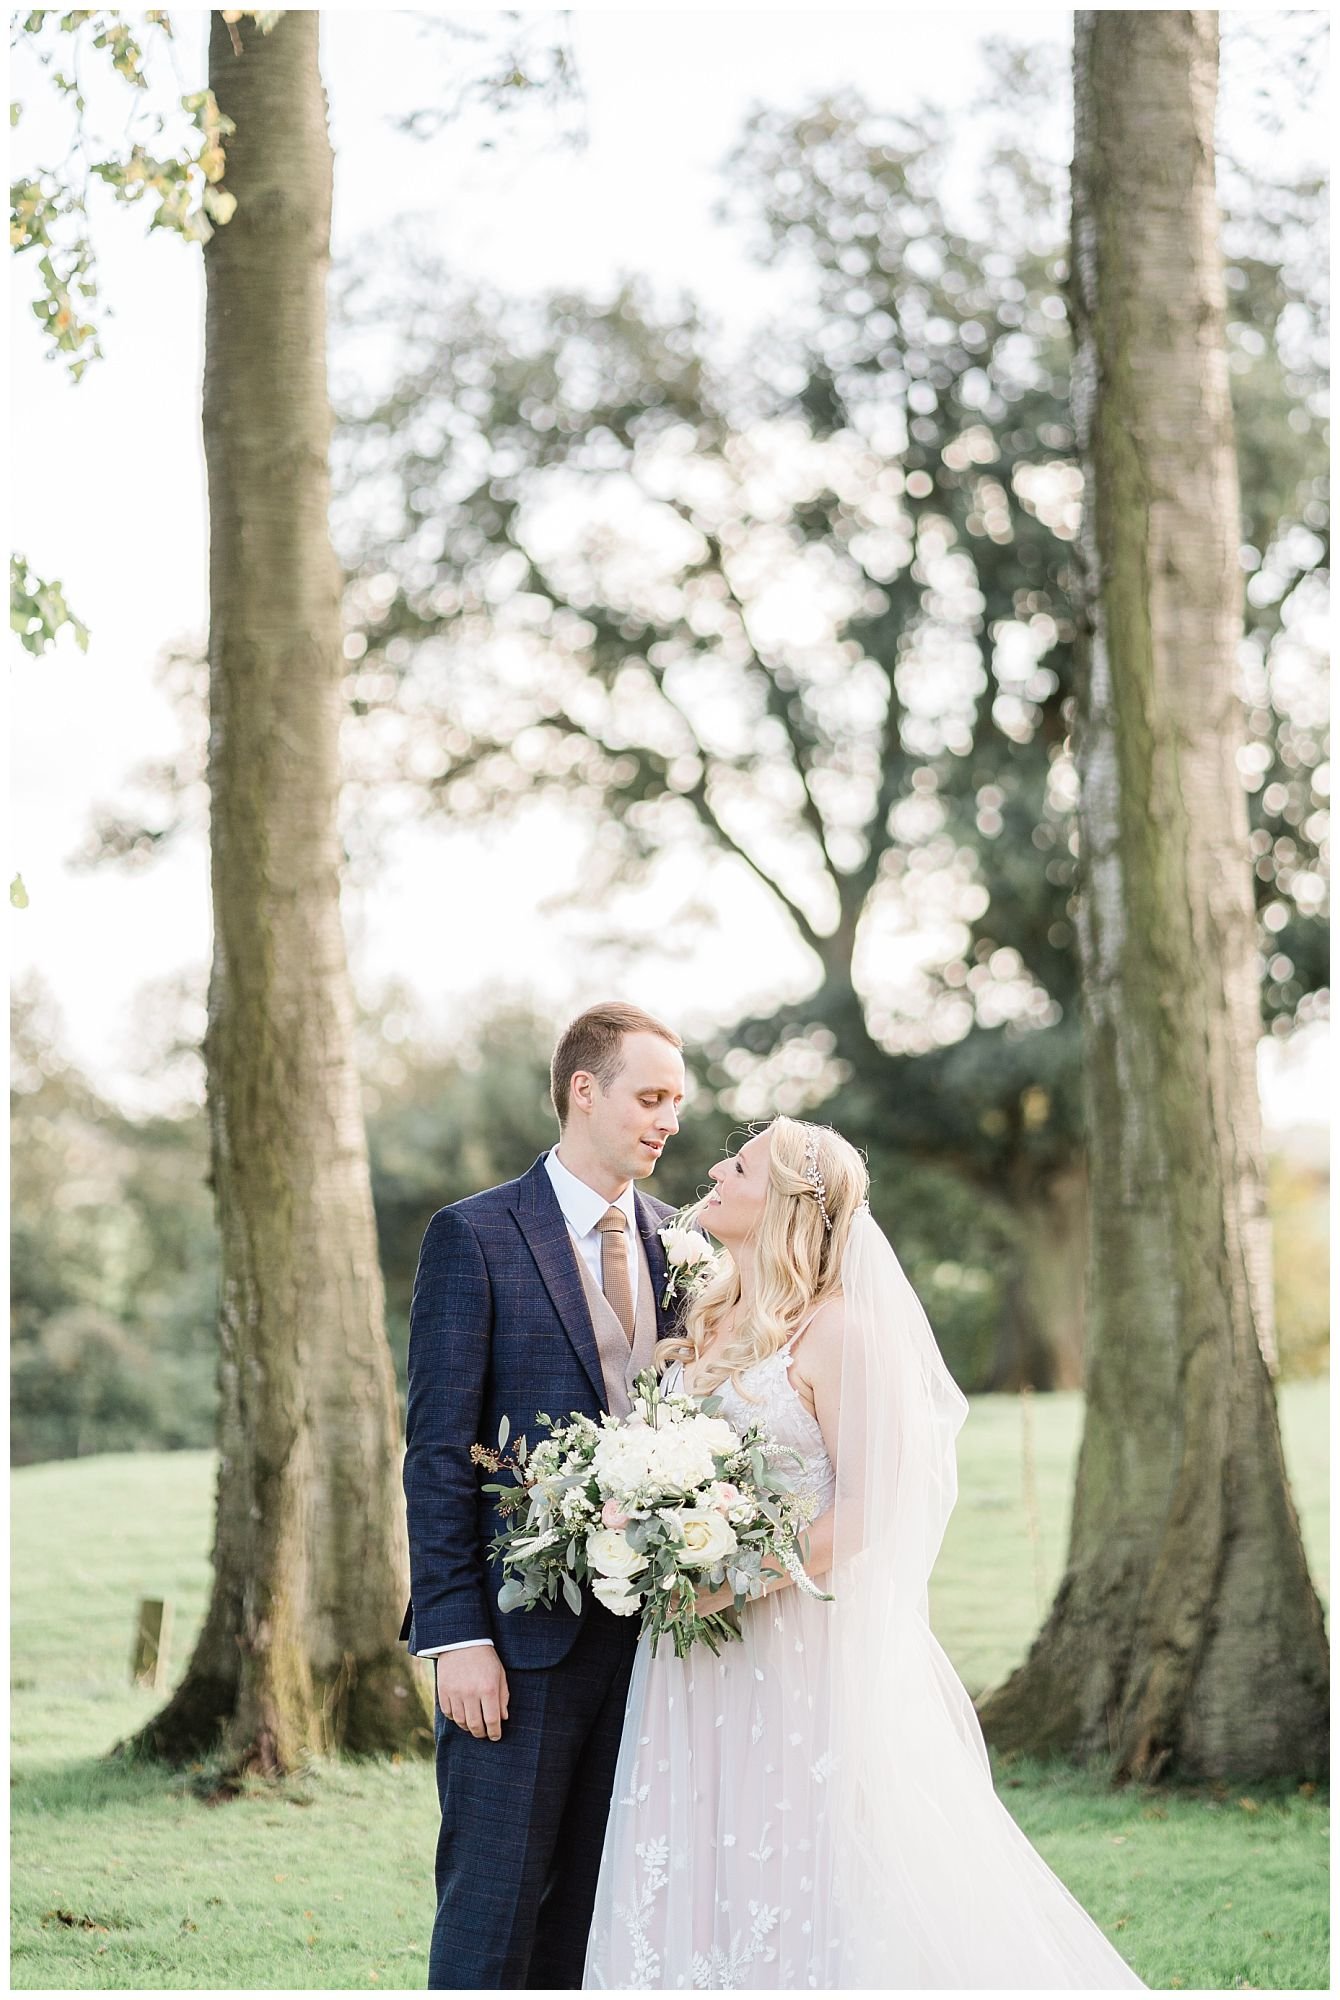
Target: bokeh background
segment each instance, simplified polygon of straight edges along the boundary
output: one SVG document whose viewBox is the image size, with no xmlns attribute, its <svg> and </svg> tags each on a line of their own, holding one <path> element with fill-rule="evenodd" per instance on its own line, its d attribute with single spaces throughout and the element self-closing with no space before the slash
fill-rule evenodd
<svg viewBox="0 0 1340 2000">
<path fill-rule="evenodd" d="M 768 36 L 754 12 L 692 12 L 535 16 L 533 104 L 466 90 L 500 47 L 502 16 L 326 15 L 322 46 L 336 152 L 337 541 L 347 568 L 347 926 L 363 1016 L 363 1075 L 393 1343 L 401 1366 L 416 1245 L 434 1206 L 523 1169 L 552 1138 L 543 1067 L 557 1027 L 591 999 L 619 993 L 661 1011 L 689 1040 L 694 1095 L 656 1191 L 684 1200 L 740 1126 L 775 1106 L 833 1119 L 869 1151 L 879 1204 L 965 1388 L 1072 1387 L 1080 1380 L 1085 1187 L 1071 890 L 1073 782 L 1054 662 L 1065 651 L 1077 477 L 1069 462 L 1063 305 L 1070 17 L 798 13 Z M 64 588 L 93 637 L 20 664 L 14 696 L 15 853 L 31 902 L 15 919 L 15 1458 L 204 1444 L 212 1437 L 214 1260 L 199 1054 L 209 930 L 202 667 L 207 533 L 197 409 L 203 290 L 198 255 L 110 206 L 98 231 L 106 358 L 77 384 L 45 360 L 16 289 L 13 369 L 26 553 Z M 1326 861 L 1324 59 L 1305 15 L 1225 15 L 1221 145 L 1250 618 L 1241 658 L 1266 1018 L 1259 1063 L 1269 1144 L 1283 1374 L 1313 1377 L 1326 1366 Z M 956 546 L 903 547 L 897 488 L 921 449 L 959 531 Z M 880 708 L 859 659 L 895 657 L 901 737 L 881 769 L 913 794 L 879 834 Z M 852 235 L 853 190 L 906 159 L 895 256 Z M 923 336 L 911 353 L 905 406 L 877 366 L 892 307 Z M 34 89 L 17 144 L 40 156 L 56 114 Z M 176 64 L 188 80 L 203 64 L 202 17 L 183 17 Z M 958 412 L 955 463 L 938 459 L 937 394 Z M 835 432 L 829 407 L 839 379 L 858 418 Z"/>
</svg>

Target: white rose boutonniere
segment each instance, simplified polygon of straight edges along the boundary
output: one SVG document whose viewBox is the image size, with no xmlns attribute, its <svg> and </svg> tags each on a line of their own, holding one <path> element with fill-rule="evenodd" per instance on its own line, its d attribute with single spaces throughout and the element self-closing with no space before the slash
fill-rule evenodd
<svg viewBox="0 0 1340 2000">
<path fill-rule="evenodd" d="M 691 1209 L 681 1213 L 659 1228 L 657 1232 L 664 1247 L 667 1267 L 667 1278 L 661 1301 L 662 1307 L 667 1307 L 689 1287 L 696 1277 L 705 1275 L 707 1267 L 714 1262 L 716 1253 L 706 1237 L 687 1220 L 695 1211 Z"/>
</svg>

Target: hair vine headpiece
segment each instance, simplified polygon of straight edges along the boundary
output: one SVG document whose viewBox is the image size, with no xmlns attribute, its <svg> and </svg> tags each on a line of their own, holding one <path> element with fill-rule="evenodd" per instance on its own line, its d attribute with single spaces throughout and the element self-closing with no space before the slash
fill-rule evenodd
<svg viewBox="0 0 1340 2000">
<path fill-rule="evenodd" d="M 807 1130 L 805 1136 L 805 1153 L 804 1174 L 810 1185 L 810 1190 L 818 1204 L 823 1218 L 825 1229 L 831 1231 L 832 1222 L 827 1205 L 827 1190 L 818 1162 L 817 1145 L 812 1132 Z"/>
</svg>

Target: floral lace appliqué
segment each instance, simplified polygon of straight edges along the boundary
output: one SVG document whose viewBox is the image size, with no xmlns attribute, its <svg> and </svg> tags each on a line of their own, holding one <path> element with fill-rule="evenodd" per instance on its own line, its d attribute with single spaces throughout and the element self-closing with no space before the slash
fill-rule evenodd
<svg viewBox="0 0 1340 2000">
<path fill-rule="evenodd" d="M 635 1850 L 643 1870 L 636 1905 L 616 1905 L 615 1917 L 622 1920 L 628 1933 L 633 1956 L 628 1985 L 634 1990 L 651 1990 L 659 1983 L 660 1957 L 650 1940 L 647 1927 L 657 1895 L 668 1883 L 669 1840 L 664 1835 L 638 1843 Z"/>
<path fill-rule="evenodd" d="M 742 1941 L 740 1932 L 735 1934 L 728 1949 L 714 1946 L 709 1954 L 695 1953 L 692 1966 L 692 1985 L 699 1990 L 732 1990 L 748 1983 L 741 1976 L 760 1954 L 766 1963 L 775 1958 L 775 1948 L 765 1948 L 767 1936 L 775 1927 L 781 1915 L 781 1907 L 751 1901 L 749 1907 L 752 1924 L 747 1938 Z"/>
</svg>

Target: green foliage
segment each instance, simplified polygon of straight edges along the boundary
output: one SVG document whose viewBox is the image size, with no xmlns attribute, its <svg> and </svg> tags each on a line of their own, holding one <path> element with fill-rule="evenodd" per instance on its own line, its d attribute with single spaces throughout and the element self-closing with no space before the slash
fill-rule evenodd
<svg viewBox="0 0 1340 2000">
<path fill-rule="evenodd" d="M 212 1206 L 205 1183 L 205 1135 L 201 1118 L 130 1120 L 105 1104 L 62 1056 L 40 999 L 22 991 L 14 1002 L 11 1105 L 12 1201 L 11 1441 L 17 1462 L 115 1449 L 158 1449 L 204 1444 L 212 1438 L 217 1360 L 215 1328 L 217 1257 Z"/>
<path fill-rule="evenodd" d="M 44 581 L 34 575 L 23 556 L 11 556 L 11 629 L 30 653 L 40 656 L 67 624 L 81 651 L 88 651 L 89 630 L 68 608 L 61 583 Z"/>
<path fill-rule="evenodd" d="M 150 205 L 150 227 L 167 229 L 201 244 L 234 212 L 234 199 L 218 186 L 224 171 L 224 139 L 235 129 L 207 89 L 179 96 L 171 114 L 155 107 L 145 60 L 149 40 L 166 43 L 172 39 L 171 18 L 165 10 L 146 11 L 144 39 L 124 14 L 103 10 L 35 10 L 23 17 L 15 37 L 36 59 L 71 112 L 70 151 L 58 165 L 37 168 L 11 186 L 11 248 L 32 258 L 37 281 L 31 308 L 43 329 L 52 358 L 63 357 L 75 382 L 102 352 L 97 329 L 98 282 L 88 193 L 94 181 L 110 189 L 118 202 Z M 136 93 L 127 130 L 114 142 L 100 141 L 89 128 L 87 92 L 78 79 L 91 49 Z M 247 11 L 263 32 L 280 17 Z M 178 138 L 179 111 L 187 113 L 189 134 Z M 11 125 L 18 124 L 22 106 L 11 103 Z"/>
<path fill-rule="evenodd" d="M 32 168 L 11 184 L 11 250 L 31 259 L 35 281 L 31 305 L 53 359 L 63 359 L 74 383 L 102 353 L 98 329 L 100 301 L 89 192 L 95 182 L 108 188 L 119 203 L 150 203 L 150 228 L 169 229 L 189 242 L 204 243 L 235 211 L 235 198 L 220 186 L 225 164 L 223 141 L 235 129 L 208 88 L 179 97 L 178 108 L 187 115 L 187 135 L 167 142 L 182 120 L 153 106 L 145 52 L 150 40 L 167 44 L 173 35 L 168 11 L 146 10 L 143 33 L 122 13 L 105 10 L 33 10 L 12 20 L 11 44 L 34 56 L 71 113 L 68 151 L 59 164 Z M 31 576 L 22 557 L 11 558 L 11 623 L 27 649 L 39 655 L 66 623 L 84 650 L 89 632 L 66 608 L 61 586 Z M 90 52 L 135 92 L 125 130 L 113 141 L 101 141 L 90 131 L 87 98 L 80 78 Z M 266 33 L 281 15 L 234 9 L 223 17 L 233 24 L 247 15 Z M 22 104 L 10 102 L 11 130 L 21 122 Z"/>
<path fill-rule="evenodd" d="M 539 1024 L 520 1010 L 487 1021 L 462 1048 L 436 1053 L 371 1034 L 364 1065 L 370 1160 L 381 1260 L 386 1282 L 388 1334 L 404 1388 L 409 1310 L 420 1245 L 429 1218 L 442 1204 L 516 1176 L 555 1141 L 556 1125 L 548 1100 L 547 1047 Z"/>
</svg>

